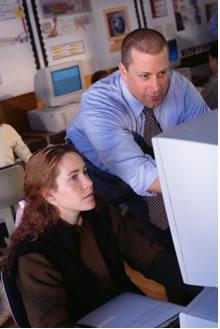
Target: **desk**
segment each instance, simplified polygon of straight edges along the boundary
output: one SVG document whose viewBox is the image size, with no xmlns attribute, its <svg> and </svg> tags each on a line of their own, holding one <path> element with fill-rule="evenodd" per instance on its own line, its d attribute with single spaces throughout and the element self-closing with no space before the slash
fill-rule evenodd
<svg viewBox="0 0 220 329">
<path fill-rule="evenodd" d="M 36 152 L 35 151 L 50 144 L 56 144 L 63 143 L 65 142 L 65 138 L 66 132 L 64 131 L 56 132 L 34 132 L 30 131 L 28 132 L 20 132 L 21 135 L 24 141 L 28 146 L 32 152 Z"/>
</svg>

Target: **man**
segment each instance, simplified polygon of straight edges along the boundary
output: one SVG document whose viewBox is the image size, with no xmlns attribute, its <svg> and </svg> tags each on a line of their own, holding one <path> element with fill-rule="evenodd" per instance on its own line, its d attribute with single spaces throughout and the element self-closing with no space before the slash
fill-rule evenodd
<svg viewBox="0 0 220 329">
<path fill-rule="evenodd" d="M 147 146 L 144 140 L 145 123 L 144 107 L 150 108 L 163 132 L 179 124 L 192 119 L 206 112 L 208 108 L 202 98 L 190 82 L 178 73 L 169 69 L 169 58 L 167 42 L 161 34 L 154 30 L 144 28 L 135 30 L 128 34 L 122 42 L 121 61 L 119 65 L 119 71 L 115 72 L 107 78 L 98 82 L 87 90 L 82 97 L 80 111 L 77 116 L 67 129 L 67 138 L 85 155 L 96 190 L 104 193 L 110 202 L 116 205 L 125 202 L 134 216 L 144 223 L 146 238 L 158 241 L 158 234 L 152 231 L 152 225 L 148 223 L 146 208 L 145 196 L 153 196 L 161 192 L 156 165 L 153 156 L 152 147 Z"/>
<path fill-rule="evenodd" d="M 208 82 L 205 85 L 201 93 L 202 96 L 207 104 L 210 108 L 212 110 L 214 110 L 218 108 L 218 41 L 215 41 L 211 46 L 209 50 L 209 64 L 212 75 Z"/>
</svg>

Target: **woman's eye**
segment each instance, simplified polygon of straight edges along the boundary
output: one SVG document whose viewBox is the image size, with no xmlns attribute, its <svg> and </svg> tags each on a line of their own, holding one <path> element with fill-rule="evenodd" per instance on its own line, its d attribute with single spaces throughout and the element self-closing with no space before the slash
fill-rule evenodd
<svg viewBox="0 0 220 329">
<path fill-rule="evenodd" d="M 70 178 L 70 180 L 74 180 L 73 181 L 77 179 L 77 175 L 72 175 Z"/>
<path fill-rule="evenodd" d="M 86 168 L 84 171 L 84 175 L 88 176 L 88 170 Z"/>
</svg>

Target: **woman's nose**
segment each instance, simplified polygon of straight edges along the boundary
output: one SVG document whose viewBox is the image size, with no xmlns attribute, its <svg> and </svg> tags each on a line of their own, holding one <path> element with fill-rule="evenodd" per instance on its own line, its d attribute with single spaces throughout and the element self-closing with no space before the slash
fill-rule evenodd
<svg viewBox="0 0 220 329">
<path fill-rule="evenodd" d="M 88 175 L 84 175 L 83 179 L 82 180 L 82 184 L 84 188 L 91 188 L 89 187 L 93 186 L 93 182 L 92 181 Z"/>
</svg>

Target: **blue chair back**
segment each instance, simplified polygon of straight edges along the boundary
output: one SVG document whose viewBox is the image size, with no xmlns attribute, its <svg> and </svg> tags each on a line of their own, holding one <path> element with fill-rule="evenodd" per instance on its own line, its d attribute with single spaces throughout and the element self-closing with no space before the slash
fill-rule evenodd
<svg viewBox="0 0 220 329">
<path fill-rule="evenodd" d="M 14 280 L 11 279 L 7 272 L 1 272 L 1 276 L 3 284 L 5 290 L 9 305 L 10 305 L 12 315 L 14 320 L 20 328 L 30 328 L 30 325 L 28 320 L 27 315 L 23 302 L 22 297 L 16 284 Z"/>
</svg>

